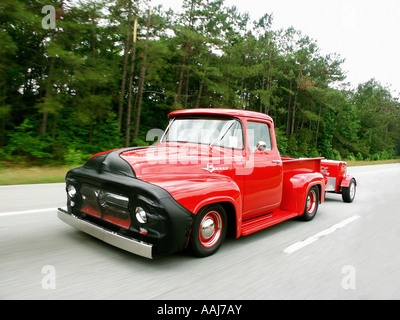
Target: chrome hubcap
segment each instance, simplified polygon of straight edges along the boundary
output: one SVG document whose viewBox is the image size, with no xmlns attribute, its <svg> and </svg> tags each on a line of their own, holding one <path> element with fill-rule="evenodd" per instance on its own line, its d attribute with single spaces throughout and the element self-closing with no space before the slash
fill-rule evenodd
<svg viewBox="0 0 400 320">
<path fill-rule="evenodd" d="M 315 190 L 312 190 L 309 194 L 307 198 L 307 205 L 306 203 L 308 213 L 312 214 L 315 209 L 316 205 L 316 200 L 317 198 Z"/>
<path fill-rule="evenodd" d="M 204 239 L 209 239 L 214 234 L 215 230 L 215 223 L 213 219 L 211 218 L 207 218 L 203 223 L 201 227 L 201 234 Z"/>
<path fill-rule="evenodd" d="M 205 215 L 200 224 L 199 234 L 200 242 L 203 247 L 209 248 L 213 246 L 217 243 L 220 238 L 222 229 L 222 219 L 220 213 L 216 211 L 210 211 Z"/>
</svg>

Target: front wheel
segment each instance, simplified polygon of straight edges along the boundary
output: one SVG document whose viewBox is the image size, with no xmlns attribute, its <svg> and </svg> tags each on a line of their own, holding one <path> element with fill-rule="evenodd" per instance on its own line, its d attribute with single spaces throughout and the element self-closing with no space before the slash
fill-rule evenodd
<svg viewBox="0 0 400 320">
<path fill-rule="evenodd" d="M 319 202 L 319 190 L 317 186 L 312 186 L 309 190 L 307 195 L 306 202 L 303 214 L 301 217 L 303 220 L 308 221 L 312 220 L 315 216 L 318 210 Z"/>
<path fill-rule="evenodd" d="M 199 211 L 195 220 L 190 241 L 190 246 L 196 256 L 205 257 L 214 254 L 220 247 L 227 233 L 227 221 L 226 212 L 223 206 L 219 205 L 211 205 L 205 207 Z"/>
<path fill-rule="evenodd" d="M 344 202 L 349 203 L 353 202 L 356 192 L 356 184 L 355 179 L 352 179 L 350 183 L 349 187 L 343 187 L 342 190 L 342 198 Z"/>
</svg>

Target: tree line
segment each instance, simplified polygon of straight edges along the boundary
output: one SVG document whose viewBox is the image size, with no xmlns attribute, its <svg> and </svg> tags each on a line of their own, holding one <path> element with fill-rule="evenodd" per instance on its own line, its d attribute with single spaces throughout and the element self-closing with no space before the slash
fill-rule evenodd
<svg viewBox="0 0 400 320">
<path fill-rule="evenodd" d="M 252 110 L 269 114 L 274 120 L 281 154 L 296 157 L 323 156 L 330 159 L 387 159 L 400 154 L 400 107 L 398 98 L 394 97 L 389 89 L 374 78 L 353 88 L 346 82 L 346 75 L 342 67 L 344 60 L 338 53 L 323 54 L 316 41 L 293 27 L 277 30 L 273 29 L 273 15 L 267 13 L 255 22 L 235 7 L 224 6 L 224 0 L 183 0 L 181 11 L 166 10 L 161 6 L 151 8 L 147 0 L 84 0 L 78 1 L 56 0 L 0 0 L 0 165 L 15 162 L 27 164 L 54 163 L 78 164 L 95 152 L 121 147 L 150 144 L 145 135 L 152 128 L 166 128 L 167 114 L 173 110 L 185 108 L 234 108 Z M 53 7 L 53 11 L 43 11 L 44 6 Z"/>
</svg>

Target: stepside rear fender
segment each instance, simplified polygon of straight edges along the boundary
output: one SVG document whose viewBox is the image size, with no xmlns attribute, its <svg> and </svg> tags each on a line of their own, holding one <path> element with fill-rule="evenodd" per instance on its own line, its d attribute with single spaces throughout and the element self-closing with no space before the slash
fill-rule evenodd
<svg viewBox="0 0 400 320">
<path fill-rule="evenodd" d="M 322 174 L 318 172 L 312 173 L 303 173 L 295 174 L 285 178 L 283 182 L 283 193 L 281 205 L 281 209 L 284 210 L 298 213 L 300 215 L 303 213 L 305 205 L 307 192 L 311 187 L 315 185 L 319 187 L 320 193 L 320 203 L 324 202 L 325 196 L 325 185 L 324 178 Z"/>
</svg>

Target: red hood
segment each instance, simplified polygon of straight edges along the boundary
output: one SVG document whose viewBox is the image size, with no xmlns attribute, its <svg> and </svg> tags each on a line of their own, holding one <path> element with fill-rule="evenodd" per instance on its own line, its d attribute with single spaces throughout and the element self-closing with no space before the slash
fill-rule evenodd
<svg viewBox="0 0 400 320">
<path fill-rule="evenodd" d="M 238 164 L 233 161 L 233 157 L 232 150 L 217 147 L 211 148 L 207 145 L 182 143 L 171 145 L 162 145 L 125 151 L 120 154 L 120 157 L 126 161 L 133 169 L 136 177 L 141 180 L 145 181 L 158 186 L 169 192 L 173 197 L 185 207 L 193 213 L 196 209 L 195 204 L 199 204 L 206 194 L 212 192 L 214 196 L 225 197 L 232 194 L 232 198 L 237 198 L 240 193 L 236 184 L 232 179 Z M 235 150 L 235 154 L 242 154 L 242 150 Z"/>
<path fill-rule="evenodd" d="M 229 175 L 232 169 L 232 150 L 228 153 L 222 148 L 211 148 L 207 145 L 192 144 L 186 143 L 160 145 L 132 150 L 122 152 L 120 155 L 133 169 L 137 178 L 152 183 L 168 180 L 175 180 L 179 178 L 192 179 L 200 179 L 209 178 L 211 174 L 216 175 L 220 174 Z"/>
</svg>

